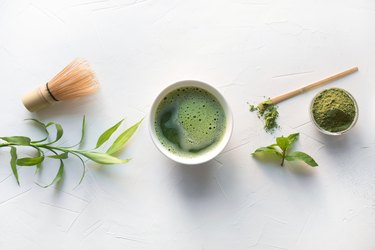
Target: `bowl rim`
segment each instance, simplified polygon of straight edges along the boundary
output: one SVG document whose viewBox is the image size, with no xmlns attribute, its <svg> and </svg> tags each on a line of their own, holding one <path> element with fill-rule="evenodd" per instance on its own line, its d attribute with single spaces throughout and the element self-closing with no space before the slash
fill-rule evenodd
<svg viewBox="0 0 375 250">
<path fill-rule="evenodd" d="M 159 151 L 170 159 L 176 162 L 186 165 L 195 165 L 204 163 L 211 160 L 221 153 L 228 143 L 231 137 L 233 129 L 233 116 L 230 108 L 226 100 L 222 94 L 215 88 L 211 85 L 201 81 L 197 80 L 183 80 L 171 84 L 164 88 L 157 96 L 154 100 L 149 113 L 149 129 L 150 135 L 154 144 Z M 158 138 L 156 134 L 154 123 L 155 116 L 157 108 L 160 102 L 167 94 L 176 89 L 183 87 L 198 87 L 203 89 L 215 96 L 223 108 L 226 118 L 226 127 L 225 132 L 222 138 L 218 144 L 212 149 L 206 152 L 195 157 L 186 157 L 177 155 L 170 152 L 166 147 L 162 145 Z"/>
<path fill-rule="evenodd" d="M 309 112 L 310 110 L 310 118 L 313 122 L 316 128 L 321 132 L 328 135 L 341 135 L 346 133 L 354 127 L 358 120 L 359 112 L 359 110 L 357 102 L 353 96 L 352 94 L 351 94 L 346 90 L 342 88 L 336 87 L 330 87 L 332 88 L 327 88 L 320 91 L 313 97 L 310 103 Z M 350 98 L 353 101 L 356 113 L 352 123 L 351 124 L 347 129 L 340 131 L 336 132 L 332 132 L 324 129 L 325 128 L 320 127 L 315 120 L 313 112 L 313 106 L 316 98 L 323 92 L 327 90 L 331 90 L 332 89 L 337 89 L 342 91 L 346 93 Z"/>
</svg>

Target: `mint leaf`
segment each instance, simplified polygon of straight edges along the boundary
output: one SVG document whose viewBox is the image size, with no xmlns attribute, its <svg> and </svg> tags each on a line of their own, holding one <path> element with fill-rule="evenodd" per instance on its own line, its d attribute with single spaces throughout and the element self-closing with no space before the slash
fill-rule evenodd
<svg viewBox="0 0 375 250">
<path fill-rule="evenodd" d="M 292 145 L 298 140 L 299 134 L 295 133 L 290 135 L 286 137 L 282 136 L 276 138 L 276 144 L 272 144 L 269 146 L 256 149 L 252 154 L 254 156 L 260 156 L 267 157 L 272 157 L 276 156 L 281 159 L 281 166 L 283 166 L 285 160 L 289 161 L 293 161 L 300 160 L 304 162 L 313 167 L 319 166 L 318 165 L 313 158 L 305 153 L 297 151 L 298 152 L 287 153 Z"/>
<path fill-rule="evenodd" d="M 283 137 L 277 137 L 276 140 L 277 144 L 280 148 L 283 152 L 284 151 L 288 148 L 289 144 L 289 142 L 288 138 L 281 136 Z"/>
<path fill-rule="evenodd" d="M 258 155 L 261 154 L 268 154 L 273 155 L 278 157 L 282 157 L 282 156 L 275 148 L 268 146 L 270 147 L 262 147 L 255 150 L 252 154 L 252 155 L 256 156 L 258 153 Z"/>
<path fill-rule="evenodd" d="M 288 138 L 289 144 L 288 148 L 289 148 L 297 141 L 299 137 L 299 133 L 293 133 L 295 134 L 291 134 L 286 138 Z"/>
<path fill-rule="evenodd" d="M 318 165 L 312 157 L 307 154 L 303 152 L 296 151 L 289 154 L 285 157 L 285 160 L 290 161 L 294 161 L 298 160 L 302 161 L 311 166 L 314 167 L 318 166 Z"/>
</svg>

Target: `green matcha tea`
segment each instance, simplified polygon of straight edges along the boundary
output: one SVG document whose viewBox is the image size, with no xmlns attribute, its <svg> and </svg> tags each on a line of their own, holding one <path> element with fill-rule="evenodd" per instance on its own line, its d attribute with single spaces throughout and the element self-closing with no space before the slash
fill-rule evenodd
<svg viewBox="0 0 375 250">
<path fill-rule="evenodd" d="M 155 128 L 156 134 L 161 144 L 174 154 L 186 157 L 193 157 L 197 155 L 208 151 L 216 146 L 220 141 L 225 133 L 226 125 L 226 119 L 224 110 L 217 98 L 202 88 L 194 87 L 182 87 L 168 93 L 160 102 L 157 108 L 155 116 Z"/>
</svg>

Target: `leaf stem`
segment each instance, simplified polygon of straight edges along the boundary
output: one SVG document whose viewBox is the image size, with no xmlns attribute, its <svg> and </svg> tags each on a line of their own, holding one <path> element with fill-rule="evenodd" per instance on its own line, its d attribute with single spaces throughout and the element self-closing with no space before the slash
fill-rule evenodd
<svg viewBox="0 0 375 250">
<path fill-rule="evenodd" d="M 286 151 L 287 150 L 283 150 L 282 155 L 282 159 L 281 166 L 283 167 L 285 159 Z"/>
<path fill-rule="evenodd" d="M 120 164 L 128 162 L 130 159 L 120 159 L 112 155 L 122 149 L 126 143 L 132 136 L 138 128 L 142 120 L 138 122 L 123 132 L 119 136 L 106 152 L 100 152 L 95 150 L 109 139 L 121 124 L 123 120 L 104 132 L 99 138 L 95 149 L 84 150 L 77 146 L 82 144 L 85 136 L 85 130 L 86 120 L 83 116 L 80 142 L 75 145 L 70 147 L 53 145 L 63 137 L 63 127 L 59 124 L 54 122 L 50 122 L 46 124 L 35 119 L 28 119 L 33 121 L 43 130 L 46 135 L 46 137 L 40 140 L 32 140 L 31 138 L 24 136 L 18 136 L 0 137 L 0 148 L 6 147 L 10 147 L 11 161 L 11 167 L 18 183 L 17 165 L 22 166 L 36 166 L 36 174 L 42 166 L 42 163 L 46 157 L 56 159 L 60 161 L 60 166 L 55 178 L 49 185 L 42 187 L 47 187 L 62 180 L 64 169 L 64 161 L 71 154 L 78 158 L 81 162 L 83 167 L 82 175 L 80 179 L 79 184 L 81 183 L 85 175 L 86 169 L 85 163 L 86 159 L 101 164 L 109 165 L 110 164 Z M 37 156 L 33 157 L 17 158 L 17 147 L 25 147 L 36 149 Z M 55 127 L 56 133 L 55 138 L 49 141 L 49 132 L 47 128 L 51 126 Z"/>
<path fill-rule="evenodd" d="M 41 145 L 35 144 L 31 144 L 31 146 L 35 146 L 39 148 L 43 148 L 51 151 L 54 150 L 58 150 L 64 152 L 69 152 L 73 150 L 71 150 L 60 147 L 58 147 L 47 145 Z"/>
</svg>

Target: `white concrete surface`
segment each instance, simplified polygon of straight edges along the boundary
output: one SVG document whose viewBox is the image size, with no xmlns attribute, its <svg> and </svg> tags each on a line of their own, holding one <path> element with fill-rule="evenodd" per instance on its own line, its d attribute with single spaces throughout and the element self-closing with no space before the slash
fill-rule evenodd
<svg viewBox="0 0 375 250">
<path fill-rule="evenodd" d="M 235 125 L 233 137 L 225 151 L 213 161 L 198 167 L 179 166 L 162 156 L 151 142 L 145 122 L 120 156 L 133 158 L 129 164 L 101 167 L 90 163 L 83 183 L 75 189 L 82 170 L 78 161 L 73 159 L 66 162 L 65 181 L 60 187 L 39 188 L 33 181 L 47 185 L 57 171 L 57 164 L 49 160 L 40 175 L 34 176 L 34 168 L 19 167 L 21 186 L 17 186 L 10 169 L 8 151 L 1 149 L 0 157 L 0 249 L 265 249 L 375 249 L 375 0 L 286 1 L 266 0 L 117 0 L 48 1 L 44 0 L 0 1 L 0 73 L 1 113 L 0 136 L 21 135 L 40 136 L 36 129 L 22 120 L 32 117 L 60 122 L 65 128 L 64 144 L 72 144 L 79 138 L 81 118 L 86 113 L 88 123 L 85 147 L 92 147 L 100 133 L 122 118 L 126 118 L 125 127 L 146 116 L 152 101 L 163 88 L 177 80 L 196 79 L 210 83 L 222 92 L 232 107 Z M 282 103 L 280 107 L 282 129 L 274 135 L 265 134 L 257 117 L 248 111 L 247 102 L 256 103 L 264 96 L 272 96 L 353 66 L 359 66 L 360 72 L 329 85 L 343 87 L 353 94 L 359 103 L 360 113 L 358 124 L 349 134 L 338 137 L 329 137 L 318 132 L 309 120 L 308 105 L 316 90 Z M 19 100 L 23 93 L 48 80 L 71 60 L 78 56 L 88 59 L 96 71 L 103 87 L 98 94 L 88 98 L 59 105 L 34 115 L 27 112 Z M 249 155 L 255 148 L 272 143 L 276 135 L 301 132 L 297 148 L 311 154 L 321 166 L 315 169 L 302 165 L 289 165 L 283 168 L 258 162 Z"/>
</svg>

